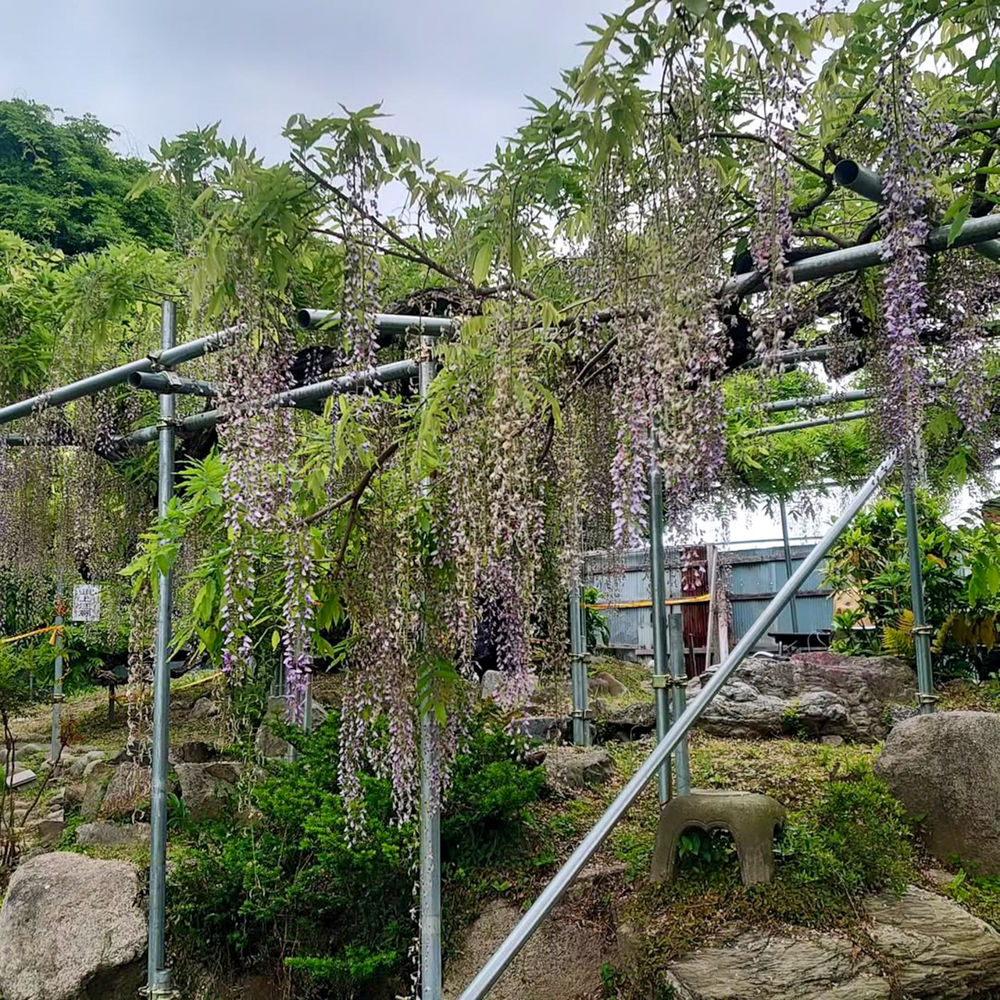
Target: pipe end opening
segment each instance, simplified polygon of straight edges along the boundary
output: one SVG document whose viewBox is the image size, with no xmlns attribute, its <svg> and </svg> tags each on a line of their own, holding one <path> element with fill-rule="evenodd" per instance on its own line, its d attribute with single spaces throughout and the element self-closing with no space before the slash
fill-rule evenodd
<svg viewBox="0 0 1000 1000">
<path fill-rule="evenodd" d="M 834 180 L 839 186 L 849 187 L 857 181 L 860 171 L 857 162 L 852 160 L 842 160 L 834 167 Z"/>
</svg>

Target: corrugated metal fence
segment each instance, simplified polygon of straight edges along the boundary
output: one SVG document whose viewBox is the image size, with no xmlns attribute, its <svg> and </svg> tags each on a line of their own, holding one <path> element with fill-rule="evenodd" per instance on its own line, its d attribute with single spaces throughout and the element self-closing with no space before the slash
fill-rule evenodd
<svg viewBox="0 0 1000 1000">
<path fill-rule="evenodd" d="M 647 651 L 652 649 L 650 564 L 648 548 L 619 555 L 589 554 L 584 558 L 584 587 L 595 588 L 601 595 L 601 602 L 612 606 L 604 610 L 611 631 L 609 646 Z M 732 610 L 731 643 L 739 640 L 787 578 L 783 547 L 779 545 L 733 550 L 718 550 L 719 567 L 725 566 L 729 582 L 727 592 Z M 800 633 L 830 628 L 832 621 L 832 602 L 829 590 L 822 588 L 823 570 L 817 570 L 804 584 L 796 603 Z M 680 598 L 683 549 L 667 548 L 665 561 L 668 598 Z M 792 630 L 790 610 L 786 608 L 769 631 L 788 632 Z M 793 571 L 809 552 L 810 546 L 792 545 L 791 550 Z"/>
</svg>

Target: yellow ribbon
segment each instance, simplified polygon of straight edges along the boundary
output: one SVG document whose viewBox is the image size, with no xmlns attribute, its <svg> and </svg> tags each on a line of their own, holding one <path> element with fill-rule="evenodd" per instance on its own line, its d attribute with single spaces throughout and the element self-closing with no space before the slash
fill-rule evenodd
<svg viewBox="0 0 1000 1000">
<path fill-rule="evenodd" d="M 9 644 L 27 638 L 46 633 L 52 633 L 50 640 L 50 644 L 54 644 L 58 635 L 62 634 L 64 630 L 64 626 L 60 625 L 55 625 L 37 629 L 17 635 L 0 638 L 0 644 Z"/>
</svg>

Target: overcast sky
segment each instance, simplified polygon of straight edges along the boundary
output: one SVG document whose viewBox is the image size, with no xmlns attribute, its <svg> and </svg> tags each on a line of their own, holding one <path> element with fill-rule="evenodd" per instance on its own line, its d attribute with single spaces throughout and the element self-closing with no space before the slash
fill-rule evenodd
<svg viewBox="0 0 1000 1000">
<path fill-rule="evenodd" d="M 0 60 L 0 96 L 29 98 L 78 115 L 89 112 L 121 133 L 120 147 L 144 155 L 149 146 L 189 128 L 221 120 L 223 135 L 246 136 L 269 160 L 286 157 L 281 130 L 292 113 L 320 116 L 337 112 L 338 102 L 355 109 L 381 100 L 392 117 L 387 129 L 411 136 L 445 168 L 457 170 L 481 165 L 491 157 L 496 143 L 524 121 L 524 94 L 546 97 L 559 80 L 559 70 L 582 61 L 581 42 L 602 10 L 615 10 L 618 0 L 255 0 L 6 0 L 2 5 L 3 56 Z"/>
</svg>

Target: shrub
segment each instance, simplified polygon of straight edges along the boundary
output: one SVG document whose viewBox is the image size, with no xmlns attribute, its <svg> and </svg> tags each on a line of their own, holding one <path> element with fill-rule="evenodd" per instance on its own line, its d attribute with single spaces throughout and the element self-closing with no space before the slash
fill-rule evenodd
<svg viewBox="0 0 1000 1000">
<path fill-rule="evenodd" d="M 407 954 L 417 930 L 412 919 L 416 833 L 413 825 L 399 827 L 392 818 L 389 782 L 369 775 L 364 778 L 366 816 L 363 836 L 352 846 L 346 838 L 346 816 L 337 781 L 338 727 L 335 715 L 311 736 L 287 729 L 281 734 L 295 743 L 298 753 L 294 763 L 281 763 L 249 793 L 256 820 L 252 826 L 217 824 L 193 828 L 191 849 L 172 875 L 170 898 L 171 939 L 180 959 L 214 963 L 223 974 L 237 965 L 287 969 L 297 997 L 389 997 L 405 990 Z M 442 854 L 448 866 L 470 865 L 511 856 L 516 851 L 524 821 L 542 786 L 542 772 L 520 765 L 516 744 L 487 716 L 456 763 L 442 825 Z"/>
<path fill-rule="evenodd" d="M 901 890 L 911 872 L 910 831 L 903 806 L 892 796 L 886 785 L 865 768 L 858 767 L 838 780 L 831 781 L 817 801 L 789 819 L 777 844 L 780 867 L 780 880 L 793 887 L 816 890 L 839 899 L 884 889 Z"/>
</svg>

